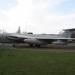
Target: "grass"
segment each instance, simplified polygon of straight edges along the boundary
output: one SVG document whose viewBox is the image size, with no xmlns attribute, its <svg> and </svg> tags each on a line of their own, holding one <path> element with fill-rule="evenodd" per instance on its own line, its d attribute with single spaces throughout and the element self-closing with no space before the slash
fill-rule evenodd
<svg viewBox="0 0 75 75">
<path fill-rule="evenodd" d="M 35 50 L 34 48 L 35 51 L 32 50 L 34 49 L 28 49 L 29 48 L 25 49 L 11 49 L 7 48 L 9 49 L 2 49 L 4 48 L 0 49 L 0 75 L 75 75 L 75 53 L 71 52 L 56 52 L 40 51 L 36 51 L 36 48 Z M 37 50 L 39 50 L 38 48 Z"/>
</svg>

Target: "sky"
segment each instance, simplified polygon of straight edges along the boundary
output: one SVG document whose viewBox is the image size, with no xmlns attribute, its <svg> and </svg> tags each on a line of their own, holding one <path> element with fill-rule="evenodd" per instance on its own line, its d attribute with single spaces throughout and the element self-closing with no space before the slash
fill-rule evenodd
<svg viewBox="0 0 75 75">
<path fill-rule="evenodd" d="M 41 33 L 52 34 L 59 33 L 62 29 L 75 28 L 75 0 L 0 0 L 0 30 L 3 30 L 7 32 L 16 32 L 19 26 L 21 27 L 22 32 L 26 32 Z"/>
</svg>

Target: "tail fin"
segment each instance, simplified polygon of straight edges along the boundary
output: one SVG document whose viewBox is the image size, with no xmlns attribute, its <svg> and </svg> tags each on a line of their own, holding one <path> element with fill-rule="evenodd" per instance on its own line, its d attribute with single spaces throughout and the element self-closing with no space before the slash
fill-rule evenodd
<svg viewBox="0 0 75 75">
<path fill-rule="evenodd" d="M 17 33 L 21 33 L 20 26 L 19 27 Z"/>
</svg>

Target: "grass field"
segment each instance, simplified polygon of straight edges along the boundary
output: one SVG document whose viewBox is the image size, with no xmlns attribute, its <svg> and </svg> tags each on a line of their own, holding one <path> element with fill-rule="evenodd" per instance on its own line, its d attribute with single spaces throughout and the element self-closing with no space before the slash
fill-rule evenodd
<svg viewBox="0 0 75 75">
<path fill-rule="evenodd" d="M 31 49 L 33 48 L 29 49 L 28 48 L 24 49 L 13 49 L 15 48 L 9 49 L 2 49 L 4 48 L 0 49 L 0 75 L 75 75 L 75 52 L 63 52 L 65 51 L 59 52 L 57 50 L 57 53 L 54 49 L 54 51 L 48 51 L 49 50 L 51 49 L 47 49 L 47 50 L 47 52 L 45 48 L 44 50 L 42 49 L 35 49 L 37 48 Z"/>
</svg>

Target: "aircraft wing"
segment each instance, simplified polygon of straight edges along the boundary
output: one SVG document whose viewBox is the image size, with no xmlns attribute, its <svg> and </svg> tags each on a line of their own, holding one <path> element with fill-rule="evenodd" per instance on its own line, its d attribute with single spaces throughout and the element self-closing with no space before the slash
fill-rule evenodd
<svg viewBox="0 0 75 75">
<path fill-rule="evenodd" d="M 40 35 L 36 34 L 37 35 L 33 34 L 24 34 L 26 35 L 22 34 L 11 34 L 7 36 L 8 38 L 8 39 L 12 40 L 23 43 L 26 42 L 24 43 L 34 44 L 32 43 L 37 44 L 50 43 L 51 43 L 55 41 L 60 40 L 65 42 L 69 40 L 75 40 L 75 38 L 71 38 L 67 37 L 69 38 L 63 36 L 57 35 L 44 35 L 38 34 Z"/>
</svg>

